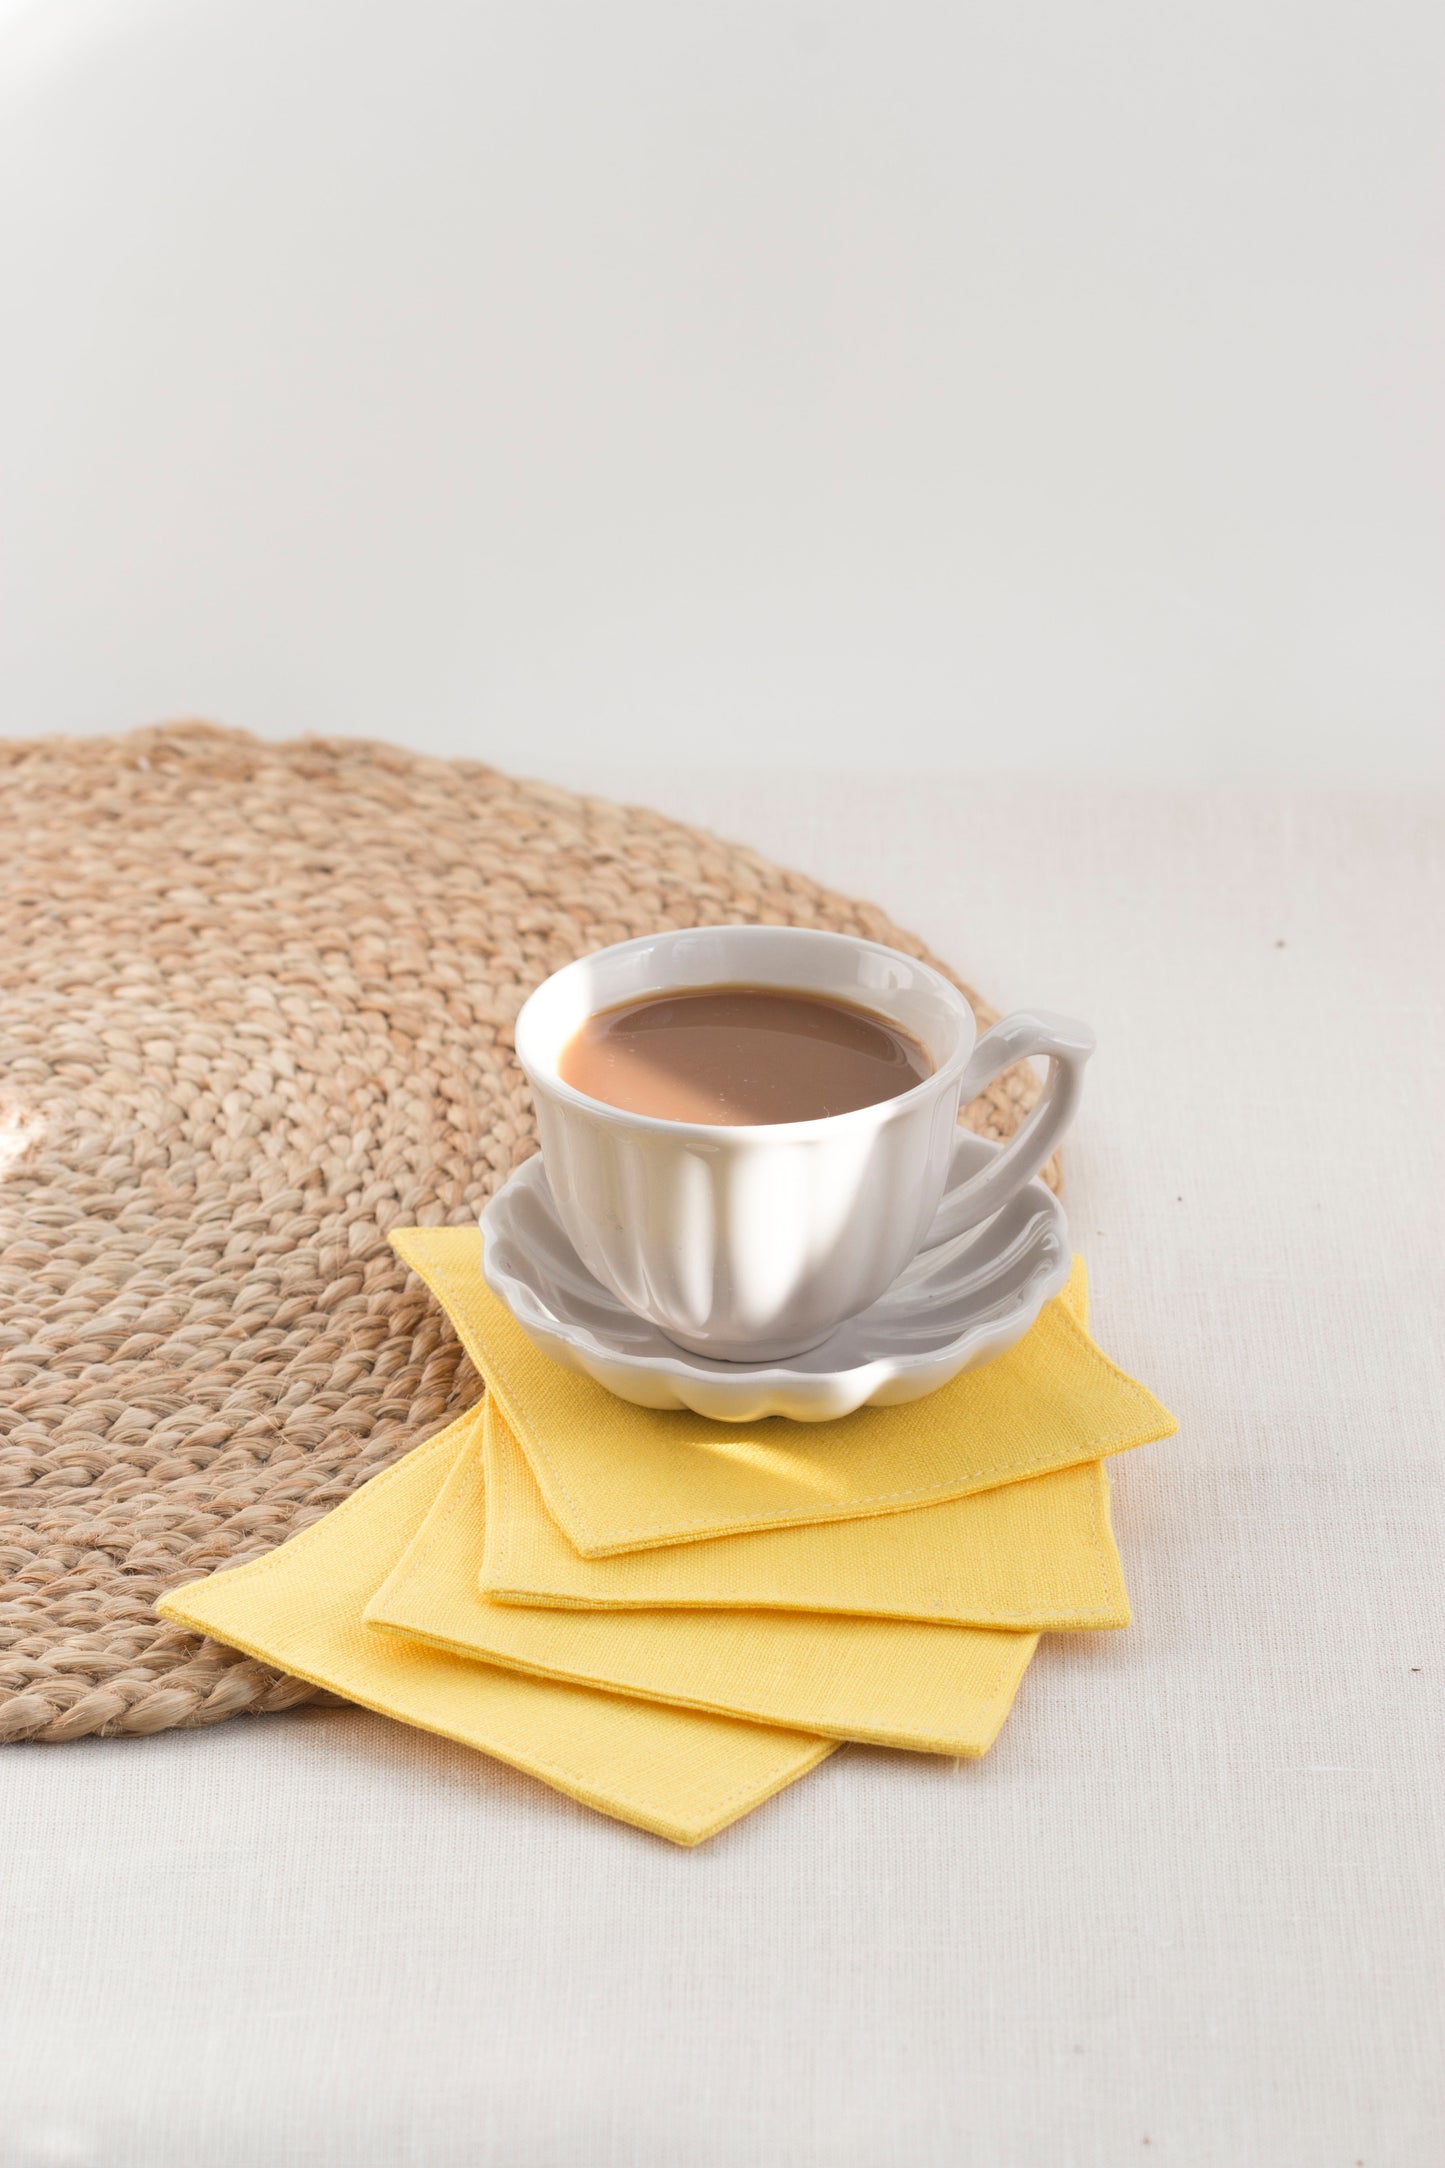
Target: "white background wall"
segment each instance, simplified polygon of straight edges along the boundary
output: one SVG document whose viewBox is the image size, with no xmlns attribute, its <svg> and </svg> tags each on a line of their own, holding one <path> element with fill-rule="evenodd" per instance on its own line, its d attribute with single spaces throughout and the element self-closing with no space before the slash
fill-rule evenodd
<svg viewBox="0 0 1445 2168">
<path fill-rule="evenodd" d="M 381 735 L 566 779 L 609 761 L 918 767 L 1069 777 L 1397 779 L 1445 776 L 1445 290 L 1442 286 L 1445 11 L 1433 0 L 1092 0 L 1010 7 L 895 0 L 0 0 L 0 731 L 97 730 L 196 712 L 278 734 L 308 728 Z"/>
</svg>

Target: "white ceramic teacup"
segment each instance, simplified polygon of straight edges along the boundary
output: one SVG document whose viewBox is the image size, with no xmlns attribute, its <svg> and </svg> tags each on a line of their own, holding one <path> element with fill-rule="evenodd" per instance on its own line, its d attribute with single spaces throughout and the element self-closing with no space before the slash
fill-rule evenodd
<svg viewBox="0 0 1445 2168">
<path fill-rule="evenodd" d="M 728 925 L 648 936 L 582 957 L 547 979 L 524 1004 L 516 1025 L 517 1053 L 534 1093 L 545 1167 L 560 1218 L 583 1262 L 621 1301 L 689 1350 L 724 1359 L 764 1362 L 803 1352 L 880 1296 L 918 1249 L 940 1208 L 959 1108 L 1021 1057 L 1047 1055 L 1051 1065 L 1042 1096 L 1025 1124 L 985 1170 L 950 1196 L 944 1238 L 990 1218 L 1048 1159 L 1074 1114 L 1094 1036 L 1086 1027 L 1063 1017 L 1020 1011 L 977 1038 L 974 1014 L 964 996 L 939 971 L 879 944 L 823 931 Z M 934 1065 L 931 1075 L 898 1097 L 842 1114 L 777 1125 L 725 1126 L 664 1120 L 601 1103 L 562 1081 L 558 1064 L 569 1041 L 590 1015 L 619 1003 L 690 986 L 770 985 L 840 998 L 884 1016 L 921 1043 Z"/>
</svg>

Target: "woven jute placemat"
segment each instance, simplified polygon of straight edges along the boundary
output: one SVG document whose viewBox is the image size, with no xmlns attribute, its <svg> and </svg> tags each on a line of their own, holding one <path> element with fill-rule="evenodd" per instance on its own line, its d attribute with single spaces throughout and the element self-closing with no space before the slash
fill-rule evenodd
<svg viewBox="0 0 1445 2168">
<path fill-rule="evenodd" d="M 882 913 L 660 816 L 365 742 L 269 742 L 194 724 L 113 738 L 0 744 L 0 1741 L 153 1732 L 310 1699 L 311 1689 L 156 1620 L 152 1603 L 167 1588 L 271 1549 L 474 1400 L 480 1388 L 452 1334 L 385 1240 L 393 1225 L 464 1223 L 535 1144 L 529 1096 L 512 1051 L 512 1021 L 531 987 L 579 952 L 661 928 L 745 920 L 852 931 L 924 955 Z M 988 1135 L 1009 1135 L 1037 1089 L 1024 1070 L 1006 1077 L 966 1118 Z"/>
</svg>

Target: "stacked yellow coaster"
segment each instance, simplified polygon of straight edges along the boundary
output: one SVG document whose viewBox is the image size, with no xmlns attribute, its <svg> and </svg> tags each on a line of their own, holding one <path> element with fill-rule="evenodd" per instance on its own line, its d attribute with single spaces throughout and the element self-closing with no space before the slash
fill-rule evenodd
<svg viewBox="0 0 1445 2168">
<path fill-rule="evenodd" d="M 998 1734 L 1041 1631 L 1125 1626 L 1130 1610 L 1110 1526 L 1104 1456 L 1171 1434 L 1174 1419 L 1088 1338 L 1084 1266 L 1013 1351 L 919 1402 L 805 1426 L 777 1418 L 741 1426 L 633 1407 L 539 1354 L 483 1282 L 475 1229 L 411 1229 L 392 1240 L 437 1296 L 489 1389 L 482 1403 L 267 1557 L 168 1594 L 161 1614 L 365 1705 L 484 1749 L 603 1811 L 688 1845 L 717 1832 L 852 1739 L 948 1756 L 979 1756 Z"/>
</svg>

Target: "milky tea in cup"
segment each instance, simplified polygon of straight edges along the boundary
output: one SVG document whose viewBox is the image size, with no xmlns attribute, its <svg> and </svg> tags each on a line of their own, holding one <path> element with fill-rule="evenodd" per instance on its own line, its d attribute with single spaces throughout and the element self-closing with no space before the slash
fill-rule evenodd
<svg viewBox="0 0 1445 2168">
<path fill-rule="evenodd" d="M 799 989 L 746 985 L 686 989 L 624 1002 L 589 1017 L 563 1050 L 558 1070 L 565 1083 L 605 1104 L 672 1121 L 726 1125 L 762 1125 L 816 1120 L 854 1111 L 906 1093 L 932 1073 L 933 1064 L 924 1048 L 900 1027 L 864 1008 Z"/>
</svg>

